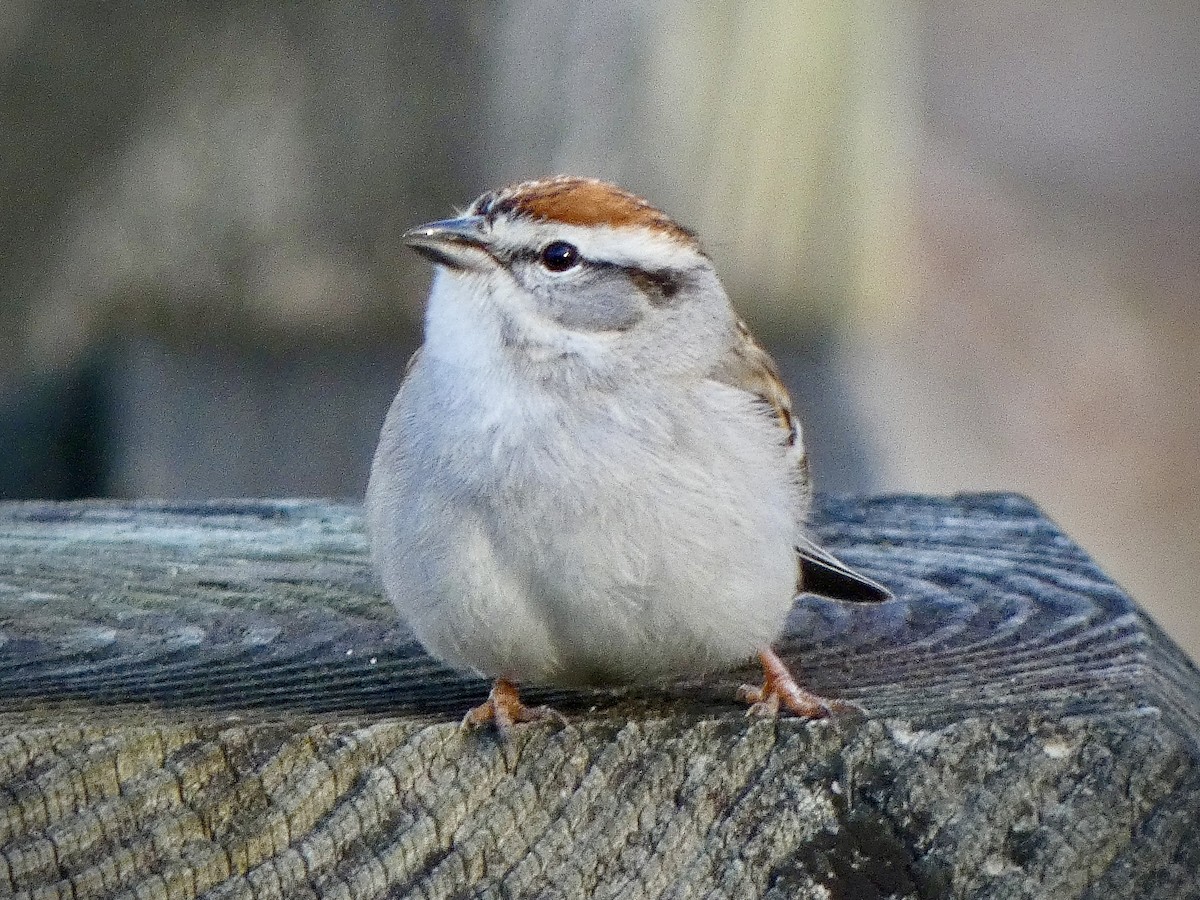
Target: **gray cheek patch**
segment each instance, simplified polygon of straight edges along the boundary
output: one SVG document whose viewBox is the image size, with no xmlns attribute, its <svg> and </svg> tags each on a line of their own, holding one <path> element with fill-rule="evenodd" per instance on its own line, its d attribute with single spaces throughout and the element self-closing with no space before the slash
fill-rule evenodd
<svg viewBox="0 0 1200 900">
<path fill-rule="evenodd" d="M 547 316 L 566 328 L 578 331 L 627 331 L 636 325 L 643 315 L 641 292 L 626 278 L 610 272 L 602 272 L 580 281 L 569 290 L 549 290 L 544 287 L 536 293 L 539 305 Z"/>
</svg>

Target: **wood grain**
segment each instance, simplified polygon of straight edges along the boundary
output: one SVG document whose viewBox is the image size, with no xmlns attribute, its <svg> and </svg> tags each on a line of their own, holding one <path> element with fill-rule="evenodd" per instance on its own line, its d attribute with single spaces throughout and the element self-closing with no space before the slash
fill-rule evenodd
<svg viewBox="0 0 1200 900">
<path fill-rule="evenodd" d="M 374 583 L 357 506 L 306 501 L 235 501 L 195 504 L 11 504 L 0 506 L 0 894 L 31 897 L 735 896 L 1192 896 L 1200 853 L 1188 836 L 1200 807 L 1200 680 L 1190 663 L 1078 547 L 1022 497 L 822 499 L 815 526 L 823 542 L 897 591 L 897 603 L 852 608 L 802 596 L 794 607 L 782 650 L 820 692 L 857 699 L 869 713 L 828 723 L 748 721 L 731 697 L 750 669 L 693 682 L 601 693 L 531 692 L 567 713 L 568 729 L 527 728 L 508 744 L 458 731 L 457 719 L 486 689 L 427 658 L 391 613 Z"/>
</svg>

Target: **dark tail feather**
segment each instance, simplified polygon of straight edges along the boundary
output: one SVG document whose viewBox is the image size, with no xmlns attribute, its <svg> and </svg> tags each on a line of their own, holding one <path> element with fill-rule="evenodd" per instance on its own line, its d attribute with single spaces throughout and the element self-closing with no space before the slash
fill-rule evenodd
<svg viewBox="0 0 1200 900">
<path fill-rule="evenodd" d="M 816 594 L 835 600 L 860 603 L 877 603 L 894 599 L 892 592 L 881 584 L 853 570 L 830 553 L 803 537 L 797 549 L 800 556 L 800 568 L 799 591 Z"/>
</svg>

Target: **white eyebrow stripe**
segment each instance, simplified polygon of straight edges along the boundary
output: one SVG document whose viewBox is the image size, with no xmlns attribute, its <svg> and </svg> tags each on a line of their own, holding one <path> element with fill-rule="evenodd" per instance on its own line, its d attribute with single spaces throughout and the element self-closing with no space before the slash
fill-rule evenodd
<svg viewBox="0 0 1200 900">
<path fill-rule="evenodd" d="M 491 236 L 498 249 L 516 252 L 538 249 L 555 240 L 567 241 L 575 245 L 585 259 L 649 271 L 690 269 L 706 258 L 698 249 L 658 230 L 639 226 L 577 226 L 554 222 L 501 218 L 494 223 Z"/>
</svg>

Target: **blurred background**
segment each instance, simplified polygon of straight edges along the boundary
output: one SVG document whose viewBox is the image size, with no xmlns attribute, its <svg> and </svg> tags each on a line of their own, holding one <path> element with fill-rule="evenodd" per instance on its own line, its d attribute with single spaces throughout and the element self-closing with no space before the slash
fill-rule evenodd
<svg viewBox="0 0 1200 900">
<path fill-rule="evenodd" d="M 98 4 L 5 0 L 0 22 L 0 497 L 198 497 L 250 495 L 360 496 L 379 424 L 418 334 L 429 266 L 399 245 L 400 232 L 510 180 L 567 171 L 616 179 L 700 231 L 739 307 L 778 356 L 803 412 L 820 488 L 869 492 L 1015 490 L 1035 498 L 1195 656 L 1200 652 L 1200 399 L 1200 20 L 1193 0 L 994 0 L 986 4 L 876 0 L 690 4 L 681 0 L 425 3 L 116 1 Z"/>
</svg>

